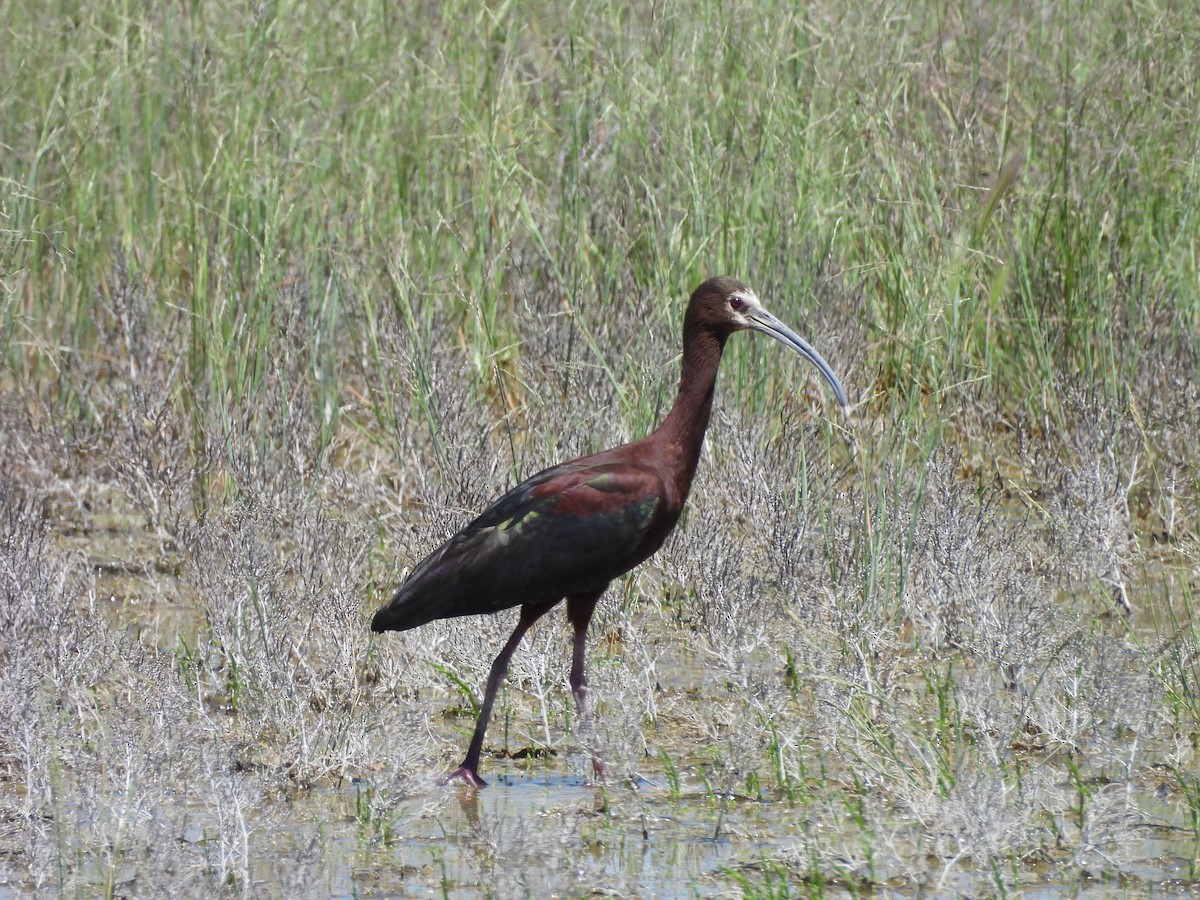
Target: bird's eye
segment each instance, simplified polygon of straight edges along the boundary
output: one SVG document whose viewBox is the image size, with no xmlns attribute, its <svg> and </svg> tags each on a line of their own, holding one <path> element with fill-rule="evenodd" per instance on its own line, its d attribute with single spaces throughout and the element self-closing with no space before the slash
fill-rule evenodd
<svg viewBox="0 0 1200 900">
<path fill-rule="evenodd" d="M 746 306 L 746 301 L 738 295 L 732 295 L 729 300 L 730 308 L 735 311 L 741 312 Z"/>
</svg>

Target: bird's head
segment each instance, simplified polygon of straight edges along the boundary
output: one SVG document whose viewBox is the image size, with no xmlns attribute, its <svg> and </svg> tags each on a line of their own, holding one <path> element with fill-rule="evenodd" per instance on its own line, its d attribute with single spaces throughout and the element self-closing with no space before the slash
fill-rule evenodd
<svg viewBox="0 0 1200 900">
<path fill-rule="evenodd" d="M 768 311 L 750 288 L 733 278 L 721 276 L 704 281 L 692 294 L 685 321 L 710 329 L 724 338 L 734 331 L 750 329 L 767 334 L 783 343 L 815 366 L 830 385 L 839 404 L 844 408 L 848 403 L 846 392 L 830 366 L 812 346 Z"/>
</svg>

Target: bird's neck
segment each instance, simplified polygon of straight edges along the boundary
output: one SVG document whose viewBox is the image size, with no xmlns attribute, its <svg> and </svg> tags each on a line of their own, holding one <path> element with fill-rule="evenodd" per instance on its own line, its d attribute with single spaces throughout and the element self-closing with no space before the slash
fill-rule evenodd
<svg viewBox="0 0 1200 900">
<path fill-rule="evenodd" d="M 681 506 L 686 498 L 697 467 L 705 433 L 711 413 L 716 378 L 726 338 L 707 328 L 685 322 L 683 352 L 679 390 L 675 405 L 651 438 L 662 447 L 663 458 L 671 472 Z"/>
</svg>

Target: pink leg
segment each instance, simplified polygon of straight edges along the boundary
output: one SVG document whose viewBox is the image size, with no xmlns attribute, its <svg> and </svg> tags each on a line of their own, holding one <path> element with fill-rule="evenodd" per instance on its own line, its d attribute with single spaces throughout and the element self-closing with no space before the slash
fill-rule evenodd
<svg viewBox="0 0 1200 900">
<path fill-rule="evenodd" d="M 556 605 L 558 600 L 545 603 L 522 606 L 519 620 L 509 639 L 494 661 L 487 681 L 484 700 L 480 710 L 472 740 L 463 763 L 445 777 L 443 785 L 456 778 L 460 778 L 473 787 L 486 787 L 486 782 L 477 774 L 484 738 L 497 691 L 506 674 L 511 657 L 526 632 L 535 621 Z"/>
<path fill-rule="evenodd" d="M 574 596 L 567 598 L 567 614 L 574 631 L 572 664 L 570 676 L 570 685 L 576 700 L 582 731 L 591 745 L 593 772 L 596 777 L 602 779 L 604 775 L 603 766 L 597 752 L 590 713 L 587 702 L 587 681 L 585 671 L 586 632 L 600 596 L 603 590 L 591 594 Z"/>
</svg>

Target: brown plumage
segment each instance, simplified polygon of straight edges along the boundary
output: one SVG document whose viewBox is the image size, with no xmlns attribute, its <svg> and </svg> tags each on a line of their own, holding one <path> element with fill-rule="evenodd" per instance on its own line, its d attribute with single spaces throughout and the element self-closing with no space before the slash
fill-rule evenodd
<svg viewBox="0 0 1200 900">
<path fill-rule="evenodd" d="M 474 735 L 463 763 L 447 776 L 483 787 L 478 768 L 484 736 L 495 696 L 516 646 L 533 623 L 565 598 L 575 637 L 570 681 L 583 721 L 587 721 L 584 663 L 586 631 L 598 600 L 609 583 L 657 552 L 679 519 L 694 476 L 711 411 L 716 376 L 726 340 L 736 330 L 753 329 L 772 335 L 815 365 L 831 386 L 839 405 L 846 406 L 846 394 L 836 375 L 816 350 L 764 309 L 753 292 L 735 279 L 720 277 L 703 282 L 692 295 L 684 319 L 682 368 L 677 402 L 659 428 L 643 439 L 544 470 L 508 491 L 461 531 L 424 559 L 372 621 L 372 631 L 407 630 L 439 618 L 490 613 L 521 605 L 519 623 L 492 665 Z"/>
</svg>

